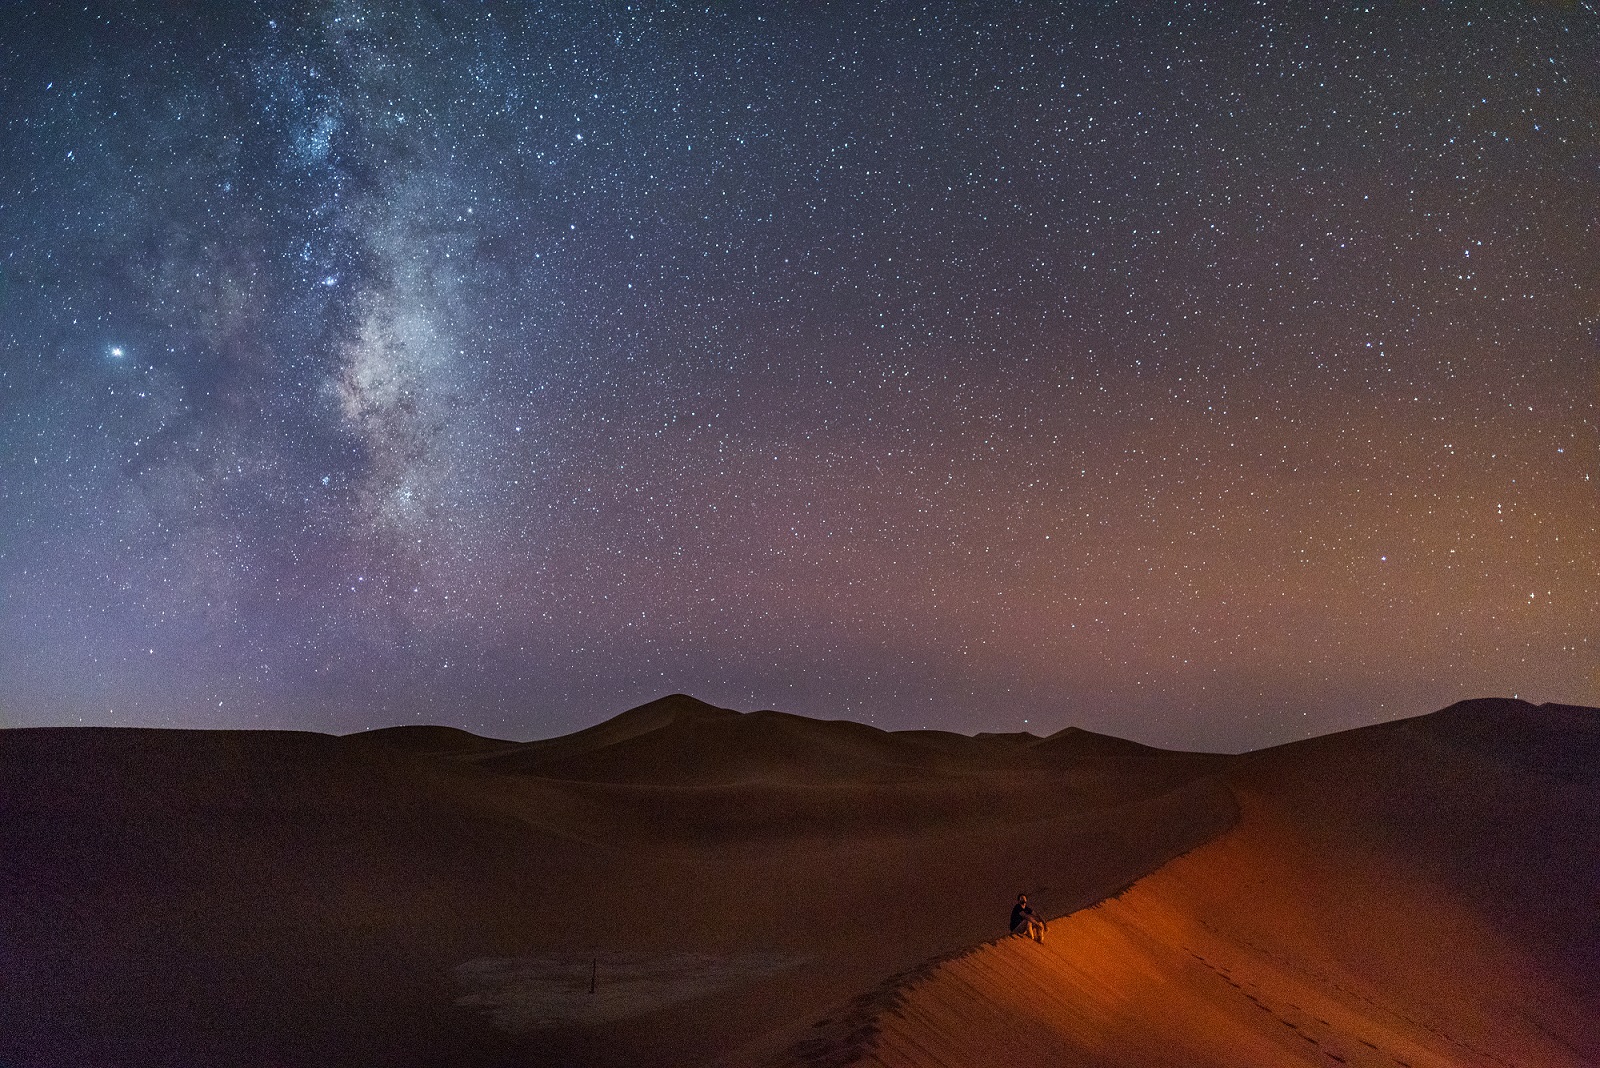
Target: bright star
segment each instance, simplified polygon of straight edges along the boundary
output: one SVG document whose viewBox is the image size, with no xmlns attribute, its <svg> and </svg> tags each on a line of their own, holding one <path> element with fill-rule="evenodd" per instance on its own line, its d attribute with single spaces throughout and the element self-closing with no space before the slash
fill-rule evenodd
<svg viewBox="0 0 1600 1068">
<path fill-rule="evenodd" d="M 125 350 L 119 346 L 112 346 L 109 351 L 109 355 L 113 358 L 120 359 L 125 356 Z"/>
</svg>

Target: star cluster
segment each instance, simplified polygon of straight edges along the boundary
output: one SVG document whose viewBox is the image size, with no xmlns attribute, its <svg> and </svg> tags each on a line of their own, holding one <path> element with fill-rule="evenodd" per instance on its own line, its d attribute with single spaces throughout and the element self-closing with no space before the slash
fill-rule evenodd
<svg viewBox="0 0 1600 1068">
<path fill-rule="evenodd" d="M 374 3 L 197 5 L 149 2 L 0 13 L 0 715 L 4 722 L 354 729 L 423 719 L 516 738 L 561 733 L 666 691 L 904 728 L 1048 731 L 1073 723 L 1161 744 L 1237 750 L 1412 713 L 1483 693 L 1600 704 L 1594 347 L 1600 299 L 1600 25 L 1593 4 L 1218 9 L 1207 5 Z"/>
</svg>

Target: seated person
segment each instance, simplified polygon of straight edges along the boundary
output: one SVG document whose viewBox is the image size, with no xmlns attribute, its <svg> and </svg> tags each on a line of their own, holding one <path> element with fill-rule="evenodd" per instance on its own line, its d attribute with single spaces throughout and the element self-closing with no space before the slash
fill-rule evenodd
<svg viewBox="0 0 1600 1068">
<path fill-rule="evenodd" d="M 1042 942 L 1042 935 L 1047 925 L 1038 918 L 1029 904 L 1026 894 L 1019 894 L 1012 911 L 1010 928 L 1013 934 L 1020 933 L 1032 937 L 1035 941 Z"/>
</svg>

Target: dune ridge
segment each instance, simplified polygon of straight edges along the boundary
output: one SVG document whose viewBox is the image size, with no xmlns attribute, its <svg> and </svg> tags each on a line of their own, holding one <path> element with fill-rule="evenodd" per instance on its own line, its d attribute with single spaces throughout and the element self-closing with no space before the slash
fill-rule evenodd
<svg viewBox="0 0 1600 1068">
<path fill-rule="evenodd" d="M 1372 1065 L 1431 1068 L 1517 1064 L 1567 1066 L 1600 1064 L 1600 931 L 1595 921 L 1600 872 L 1600 784 L 1592 758 L 1600 754 L 1600 711 L 1480 699 L 1417 718 L 1330 736 L 1237 758 L 1221 776 L 1241 804 L 1236 827 L 1169 863 L 1113 898 L 1053 922 L 1043 945 L 1008 937 L 910 974 L 875 993 L 827 1037 L 791 1048 L 786 1064 L 909 1066 L 1150 1065 Z"/>
<path fill-rule="evenodd" d="M 1600 883 L 1600 712 L 1492 699 L 1239 757 L 1169 752 L 1070 728 L 1048 737 L 881 731 L 863 724 L 724 709 L 672 694 L 567 737 L 514 743 L 441 727 L 398 727 L 339 738 L 314 733 L 74 729 L 0 730 L 0 960 L 0 1062 L 9 1068 L 372 1065 L 785 1065 L 1092 1064 L 1119 1065 L 1595 1063 L 1600 962 L 1594 890 Z M 1056 919 L 1044 945 L 996 938 L 1017 889 Z"/>
<path fill-rule="evenodd" d="M 1061 911 L 1089 903 L 1230 825 L 1232 798 L 1204 774 L 1216 758 L 1161 753 L 1136 765 L 1092 753 L 1035 751 L 1046 739 L 881 731 L 859 724 L 725 710 L 675 694 L 565 738 L 519 744 L 437 727 L 399 727 L 340 738 L 310 733 L 62 729 L 0 731 L 0 897 L 13 906 L 1 911 L 0 1060 L 9 1068 L 97 1065 L 153 1068 L 207 1065 L 676 1065 L 732 1056 L 752 1061 L 885 976 L 990 937 L 1019 886 Z M 597 975 L 596 1003 L 569 988 L 587 960 Z"/>
<path fill-rule="evenodd" d="M 885 731 L 850 720 L 820 720 L 767 709 L 745 713 L 709 705 L 685 694 L 670 694 L 591 728 L 558 738 L 482 750 L 477 762 L 498 772 L 528 774 L 564 781 L 693 785 L 729 785 L 745 782 L 905 782 L 934 777 L 1057 770 L 1092 762 L 1101 765 L 1135 762 L 1192 772 L 1215 766 L 1218 758 L 1205 754 L 1176 753 L 1071 727 L 1043 739 L 1028 733 L 961 735 L 938 731 Z"/>
</svg>

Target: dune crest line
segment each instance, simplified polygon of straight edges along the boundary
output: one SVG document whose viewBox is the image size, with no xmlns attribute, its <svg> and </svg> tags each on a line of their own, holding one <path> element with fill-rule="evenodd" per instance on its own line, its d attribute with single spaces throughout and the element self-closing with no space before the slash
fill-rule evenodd
<svg viewBox="0 0 1600 1068">
<path fill-rule="evenodd" d="M 1130 1068 L 1179 1063 L 1197 1068 L 1337 1064 L 1431 1068 L 1533 1064 L 1576 1068 L 1600 1062 L 1593 940 L 1585 937 L 1584 890 L 1600 854 L 1592 821 L 1600 786 L 1582 764 L 1600 745 L 1600 716 L 1589 710 L 1488 701 L 1464 703 L 1429 717 L 1350 732 L 1238 759 L 1222 776 L 1241 804 L 1239 824 L 1104 901 L 1054 922 L 1043 945 L 1015 937 L 990 942 L 906 976 L 863 1002 L 849 1029 L 791 1051 L 791 1064 L 893 1068 L 1014 1068 L 1067 1064 Z"/>
</svg>

